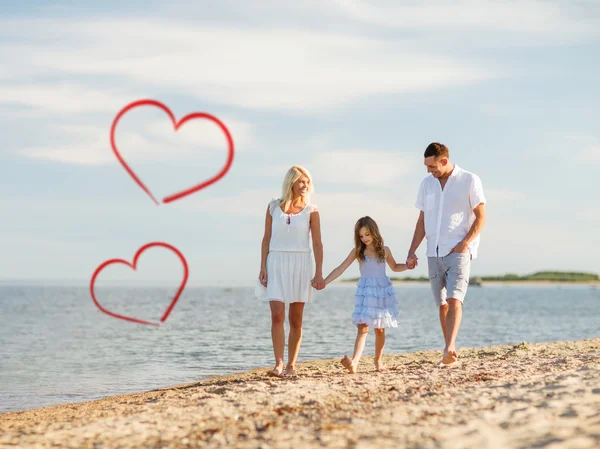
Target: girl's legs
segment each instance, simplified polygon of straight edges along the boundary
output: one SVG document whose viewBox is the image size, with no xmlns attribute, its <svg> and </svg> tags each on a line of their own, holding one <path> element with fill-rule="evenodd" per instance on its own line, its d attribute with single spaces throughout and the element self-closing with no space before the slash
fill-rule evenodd
<svg viewBox="0 0 600 449">
<path fill-rule="evenodd" d="M 284 359 L 285 335 L 284 328 L 285 310 L 285 306 L 284 302 L 272 300 L 270 303 L 272 324 L 271 329 L 274 353 L 276 363 L 274 369 L 269 372 L 269 375 L 279 377 L 283 375 Z"/>
<path fill-rule="evenodd" d="M 375 355 L 374 359 L 375 365 L 377 371 L 384 371 L 385 368 L 381 361 L 383 351 L 385 344 L 385 328 L 375 328 Z"/>
<path fill-rule="evenodd" d="M 365 324 L 358 324 L 357 335 L 355 342 L 354 351 L 352 359 L 350 359 L 346 354 L 341 361 L 342 365 L 351 373 L 356 373 L 360 358 L 364 349 L 369 328 L 369 326 Z"/>
<path fill-rule="evenodd" d="M 302 328 L 303 312 L 305 303 L 301 302 L 295 302 L 290 304 L 289 313 L 289 321 L 290 329 L 288 341 L 288 362 L 285 375 L 295 375 L 295 366 L 302 338 Z M 283 348 L 282 353 L 283 355 Z"/>
</svg>

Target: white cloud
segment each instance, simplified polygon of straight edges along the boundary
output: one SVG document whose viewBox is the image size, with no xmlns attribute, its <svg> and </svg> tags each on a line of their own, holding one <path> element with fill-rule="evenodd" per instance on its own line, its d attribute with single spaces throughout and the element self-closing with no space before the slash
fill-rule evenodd
<svg viewBox="0 0 600 449">
<path fill-rule="evenodd" d="M 351 223 L 352 227 L 357 219 L 364 215 L 368 215 L 375 219 L 403 229 L 413 229 L 418 215 L 417 209 L 408 206 L 407 201 L 400 199 L 395 199 L 393 195 L 382 193 L 378 194 L 358 193 L 341 193 L 325 192 L 313 195 L 313 202 L 318 205 L 323 214 L 327 215 L 327 220 L 336 225 L 341 222 Z"/>
<path fill-rule="evenodd" d="M 566 133 L 560 130 L 548 132 L 547 138 L 548 143 L 556 146 L 556 141 L 560 142 L 557 147 L 561 154 L 568 152 L 568 157 L 578 161 L 594 163 L 595 162 L 600 162 L 600 137 L 592 133 Z"/>
<path fill-rule="evenodd" d="M 126 92 L 122 89 L 89 87 L 76 83 L 69 83 L 61 82 L 55 84 L 45 83 L 8 85 L 0 86 L 0 103 L 29 107 L 35 110 L 42 110 L 49 113 L 68 114 L 95 112 L 116 112 L 135 98 L 131 92 Z"/>
<path fill-rule="evenodd" d="M 93 142 L 86 145 L 78 146 L 66 146 L 61 148 L 43 147 L 30 147 L 19 151 L 20 154 L 29 158 L 38 159 L 70 164 L 87 165 L 97 165 L 109 163 L 115 161 L 115 157 L 109 153 L 105 146 L 98 142 Z"/>
<path fill-rule="evenodd" d="M 402 195 L 382 191 L 374 194 L 360 193 L 337 193 L 329 192 L 314 194 L 313 201 L 320 209 L 322 235 L 325 248 L 325 271 L 332 269 L 343 261 L 348 252 L 354 245 L 354 227 L 356 222 L 360 217 L 368 215 L 376 221 L 383 237 L 385 244 L 391 248 L 397 262 L 401 262 L 406 257 L 418 215 L 417 209 L 410 206 L 410 202 Z M 358 276 L 358 270 L 355 266 L 345 273 L 344 277 Z"/>
<path fill-rule="evenodd" d="M 579 219 L 581 219 L 589 221 L 600 222 L 600 208 L 596 207 L 596 208 L 591 207 L 589 208 L 584 208 L 578 211 L 577 215 Z"/>
<path fill-rule="evenodd" d="M 579 152 L 578 157 L 581 160 L 587 162 L 600 162 L 600 146 L 596 146 L 594 147 L 588 148 Z"/>
<path fill-rule="evenodd" d="M 414 157 L 397 152 L 362 149 L 350 150 L 326 150 L 319 143 L 330 139 L 322 136 L 308 140 L 308 147 L 316 149 L 306 158 L 302 157 L 294 159 L 294 164 L 304 166 L 312 176 L 316 191 L 321 192 L 323 184 L 333 184 L 345 187 L 359 186 L 380 187 L 394 187 L 403 182 L 403 176 L 423 168 L 414 161 Z M 291 165 L 276 164 L 259 167 L 257 173 L 260 177 L 274 180 L 279 188 L 285 174 Z M 331 144 L 326 146 L 335 147 L 331 138 Z"/>
<path fill-rule="evenodd" d="M 169 119 L 151 121 L 149 124 L 132 126 L 124 117 L 117 128 L 116 141 L 121 155 L 128 161 L 152 161 L 183 160 L 208 161 L 214 159 L 225 159 L 227 154 L 227 140 L 217 125 L 207 121 L 189 121 L 175 133 Z M 86 124 L 79 125 L 58 124 L 48 127 L 54 137 L 47 140 L 59 142 L 47 145 L 28 147 L 16 151 L 27 157 L 71 164 L 88 165 L 97 165 L 114 163 L 116 158 L 110 145 L 109 123 L 106 127 Z M 223 120 L 232 135 L 236 151 L 247 148 L 254 143 L 253 127 L 249 123 L 236 119 Z"/>
<path fill-rule="evenodd" d="M 175 132 L 172 123 L 167 119 L 159 121 L 155 121 L 146 126 L 146 130 L 149 136 L 155 138 L 173 148 L 183 144 L 192 146 L 192 150 L 195 148 L 211 148 L 222 149 L 227 147 L 227 141 L 225 135 L 215 122 L 203 119 L 199 119 L 187 122 Z M 226 127 L 231 135 L 236 149 L 247 148 L 254 143 L 253 127 L 249 123 L 235 119 L 226 119 L 221 117 L 217 117 Z M 181 119 L 177 116 L 177 120 Z"/>
<path fill-rule="evenodd" d="M 311 174 L 317 179 L 327 180 L 328 183 L 374 186 L 383 186 L 397 184 L 401 176 L 416 169 L 413 159 L 398 153 L 381 151 L 358 150 L 354 151 L 342 151 L 320 152 L 313 158 Z"/>
<path fill-rule="evenodd" d="M 213 23 L 191 24 L 187 16 L 178 19 L 51 19 L 15 19 L 0 21 L 0 32 L 7 38 L 0 48 L 0 58 L 12 62 L 1 67 L 0 76 L 6 86 L 0 89 L 0 103 L 19 104 L 60 113 L 118 109 L 133 98 L 150 97 L 165 91 L 193 96 L 207 101 L 250 108 L 315 111 L 348 103 L 365 96 L 431 90 L 505 76 L 515 71 L 484 59 L 460 59 L 456 51 L 448 52 L 448 46 L 456 49 L 456 39 L 466 42 L 462 50 L 478 45 L 509 45 L 514 39 L 525 46 L 600 36 L 600 20 L 587 10 L 594 6 L 532 0 L 510 1 L 436 1 L 427 3 L 348 0 L 331 0 L 327 2 L 308 1 L 293 5 L 279 5 L 275 12 L 269 2 L 260 2 L 242 10 L 249 20 L 277 12 L 279 27 L 270 29 L 242 27 L 230 20 L 216 27 Z M 346 27 L 346 34 L 327 32 L 326 22 L 314 27 L 314 20 L 325 15 L 338 23 L 342 19 L 392 28 L 402 34 L 383 36 L 356 26 Z M 100 86 L 92 80 L 96 77 L 107 77 L 122 86 L 130 86 L 131 93 Z M 7 85 L 33 76 L 59 78 L 61 82 L 53 83 Z M 85 75 L 89 88 L 73 82 Z"/>
<path fill-rule="evenodd" d="M 331 0 L 331 4 L 335 5 L 341 13 L 355 20 L 376 25 L 394 27 L 406 30 L 444 31 L 453 30 L 478 30 L 484 32 L 493 30 L 539 34 L 546 36 L 559 33 L 580 36 L 598 35 L 598 30 L 592 21 L 584 22 L 585 16 L 573 14 L 577 10 L 571 5 L 563 5 L 559 2 L 544 2 L 536 0 L 501 1 L 463 0 L 448 1 L 442 0 L 430 1 L 425 4 L 409 2 L 346 0 Z"/>
<path fill-rule="evenodd" d="M 504 202 L 511 202 L 524 201 L 527 199 L 527 195 L 521 192 L 514 191 L 503 189 L 489 189 L 484 187 L 484 194 L 487 200 L 493 203 Z"/>
<path fill-rule="evenodd" d="M 122 85 L 142 86 L 146 92 L 159 90 L 188 95 L 218 103 L 253 108 L 313 111 L 346 103 L 366 95 L 423 91 L 468 83 L 499 76 L 499 70 L 465 62 L 455 57 L 419 48 L 401 40 L 378 40 L 357 36 L 291 29 L 254 30 L 220 26 L 193 27 L 185 24 L 160 21 L 114 19 L 109 21 L 100 19 L 74 22 L 60 21 L 21 20 L 19 26 L 11 25 L 10 32 L 19 37 L 29 36 L 36 29 L 49 30 L 61 38 L 57 41 L 41 41 L 13 46 L 6 44 L 0 49 L 0 58 L 12 54 L 11 67 L 5 70 L 4 78 L 21 79 L 25 76 L 58 76 L 62 78 L 101 76 L 118 77 Z M 36 91 L 29 87 L 18 92 L 8 96 L 0 95 L 0 101 L 20 101 L 55 110 L 77 111 L 87 107 L 84 101 L 77 102 L 76 88 L 57 90 L 51 85 L 45 85 Z M 89 100 L 99 107 L 107 107 L 113 110 L 126 103 L 99 95 Z"/>
<path fill-rule="evenodd" d="M 273 199 L 277 197 L 278 192 L 265 189 L 247 189 L 237 194 L 224 197 L 190 197 L 186 201 L 176 202 L 169 206 L 178 209 L 189 209 L 204 212 L 208 215 L 215 215 L 240 216 L 261 218 L 265 216 L 268 203 Z"/>
<path fill-rule="evenodd" d="M 398 229 L 413 230 L 419 212 L 400 199 L 395 199 L 393 195 L 383 192 L 379 194 L 322 192 L 311 196 L 311 203 L 317 204 L 322 215 L 326 216 L 326 222 L 335 227 L 342 223 L 349 224 L 351 228 L 357 219 L 364 215 L 369 215 Z M 273 199 L 278 197 L 279 191 L 266 189 L 247 189 L 238 194 L 222 197 L 191 198 L 184 202 L 174 203 L 170 207 L 196 210 L 212 214 L 221 214 L 261 218 L 265 216 L 268 203 Z"/>
</svg>

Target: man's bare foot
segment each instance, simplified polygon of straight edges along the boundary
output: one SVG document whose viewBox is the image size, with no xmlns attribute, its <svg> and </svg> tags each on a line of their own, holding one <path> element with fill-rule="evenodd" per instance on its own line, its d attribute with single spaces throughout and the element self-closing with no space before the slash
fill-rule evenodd
<svg viewBox="0 0 600 449">
<path fill-rule="evenodd" d="M 385 367 L 381 361 L 375 361 L 375 365 L 376 371 L 381 372 L 385 372 L 389 370 Z"/>
<path fill-rule="evenodd" d="M 458 355 L 456 351 L 454 350 L 444 350 L 444 355 L 442 359 L 439 363 L 439 366 L 452 366 L 457 364 L 458 360 Z"/>
<path fill-rule="evenodd" d="M 271 377 L 276 377 L 280 378 L 283 377 L 283 366 L 276 366 L 276 367 L 268 372 L 268 376 Z"/>
<path fill-rule="evenodd" d="M 350 373 L 355 374 L 356 372 L 356 366 L 353 364 L 351 359 L 346 355 L 341 359 L 341 363 Z"/>
<path fill-rule="evenodd" d="M 458 355 L 456 351 L 457 350 L 446 350 L 445 349 L 444 354 L 442 361 L 445 364 L 450 364 L 456 362 L 458 359 Z"/>
<path fill-rule="evenodd" d="M 285 377 L 295 377 L 297 374 L 293 366 L 287 366 L 286 369 L 284 376 Z"/>
</svg>

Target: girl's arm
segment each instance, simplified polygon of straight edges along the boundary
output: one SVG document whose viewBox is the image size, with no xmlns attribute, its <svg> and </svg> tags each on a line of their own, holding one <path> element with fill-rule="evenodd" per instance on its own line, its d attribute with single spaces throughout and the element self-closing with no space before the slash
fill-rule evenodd
<svg viewBox="0 0 600 449">
<path fill-rule="evenodd" d="M 266 262 L 269 251 L 270 241 L 271 237 L 272 221 L 272 217 L 270 213 L 270 206 L 268 206 L 266 211 L 265 226 L 264 235 L 262 240 L 261 251 L 261 258 L 259 279 L 262 285 L 265 286 L 267 285 L 267 277 Z"/>
<path fill-rule="evenodd" d="M 384 247 L 386 255 L 386 261 L 391 270 L 395 272 L 399 272 L 406 271 L 408 268 L 406 264 L 398 263 L 397 264 L 388 246 Z"/>
<path fill-rule="evenodd" d="M 319 289 L 324 288 L 325 284 L 323 278 L 322 270 L 323 260 L 323 246 L 321 238 L 320 219 L 319 211 L 315 210 L 310 215 L 310 225 L 312 237 L 313 249 L 316 267 L 315 270 L 315 274 L 311 284 L 314 282 L 315 288 Z"/>
<path fill-rule="evenodd" d="M 356 258 L 355 251 L 353 248 L 346 259 L 325 278 L 325 285 L 329 284 L 336 279 L 345 272 L 345 271 L 352 263 Z"/>
</svg>

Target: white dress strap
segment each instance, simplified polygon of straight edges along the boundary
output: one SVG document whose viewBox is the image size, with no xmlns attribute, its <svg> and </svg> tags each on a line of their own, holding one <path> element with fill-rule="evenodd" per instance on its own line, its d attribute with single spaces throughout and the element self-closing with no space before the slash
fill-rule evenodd
<svg viewBox="0 0 600 449">
<path fill-rule="evenodd" d="M 269 206 L 269 210 L 272 217 L 273 215 L 275 210 L 279 205 L 279 201 L 278 199 L 274 199 L 270 201 Z"/>
</svg>

